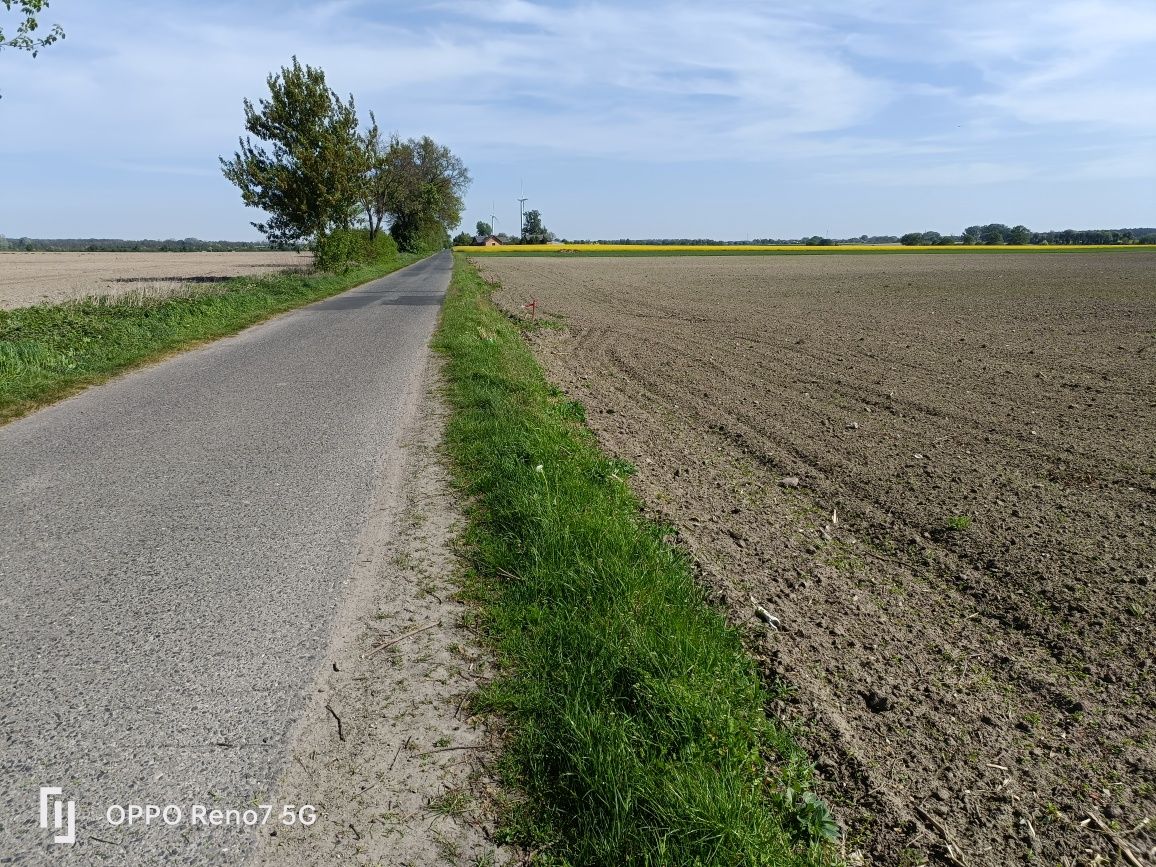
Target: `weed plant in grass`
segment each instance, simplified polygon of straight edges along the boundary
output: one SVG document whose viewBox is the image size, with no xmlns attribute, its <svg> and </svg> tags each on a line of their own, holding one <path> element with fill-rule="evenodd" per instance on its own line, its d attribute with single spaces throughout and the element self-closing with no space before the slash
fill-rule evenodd
<svg viewBox="0 0 1156 867">
<path fill-rule="evenodd" d="M 0 423 L 20 415 L 124 371 L 190 345 L 226 336 L 271 316 L 329 296 L 385 275 L 417 260 L 421 256 L 404 254 L 336 274 L 291 272 L 231 280 L 212 290 L 159 298 L 138 295 L 122 299 L 92 299 L 58 305 L 44 305 L 0 311 Z"/>
<path fill-rule="evenodd" d="M 471 498 L 466 545 L 476 573 L 470 587 L 480 604 L 480 617 L 499 654 L 504 674 L 479 696 L 480 708 L 501 714 L 513 727 L 503 774 L 521 795 L 505 819 L 510 838 L 542 851 L 544 863 L 592 865 L 784 865 L 825 863 L 832 856 L 823 840 L 837 832 L 825 805 L 809 793 L 811 767 L 788 733 L 765 716 L 768 696 L 737 635 L 706 602 L 685 558 L 663 540 L 663 530 L 645 521 L 623 478 L 630 468 L 603 456 L 581 423 L 582 410 L 548 385 L 517 329 L 489 301 L 488 287 L 459 254 L 435 346 L 447 356 L 448 397 L 453 410 L 446 434 L 459 482 Z"/>
</svg>

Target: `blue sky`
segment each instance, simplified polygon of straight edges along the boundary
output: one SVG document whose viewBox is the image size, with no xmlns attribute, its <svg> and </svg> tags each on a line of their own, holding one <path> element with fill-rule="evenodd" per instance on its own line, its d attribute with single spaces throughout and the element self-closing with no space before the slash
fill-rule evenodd
<svg viewBox="0 0 1156 867">
<path fill-rule="evenodd" d="M 463 222 L 467 227 L 495 212 L 499 230 L 516 230 L 520 188 L 551 230 L 569 238 L 846 236 L 928 229 L 951 233 L 977 222 L 1023 223 L 1035 229 L 1156 225 L 1156 4 L 1148 0 L 978 0 L 944 3 L 926 0 L 642 2 L 269 2 L 151 2 L 55 0 L 42 20 L 63 24 L 68 38 L 36 58 L 0 51 L 0 232 L 9 236 L 253 238 L 252 214 L 218 170 L 217 156 L 231 155 L 243 124 L 242 98 L 263 95 L 266 75 L 296 56 L 326 70 L 331 86 L 404 137 L 429 134 L 464 158 L 474 177 Z"/>
</svg>

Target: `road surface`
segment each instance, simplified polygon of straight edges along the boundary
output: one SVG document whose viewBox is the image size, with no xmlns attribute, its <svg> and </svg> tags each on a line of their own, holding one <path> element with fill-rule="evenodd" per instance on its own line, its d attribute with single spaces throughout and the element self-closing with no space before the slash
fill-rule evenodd
<svg viewBox="0 0 1156 867">
<path fill-rule="evenodd" d="M 249 853 L 256 835 L 236 825 L 264 817 L 306 697 L 320 666 L 385 463 L 396 449 L 399 426 L 413 401 L 453 262 L 448 251 L 367 285 L 134 373 L 0 428 L 0 862 L 13 855 L 16 863 L 241 863 Z M 177 807 L 150 821 L 126 822 L 133 804 Z M 68 802 L 74 803 L 75 843 L 55 843 L 54 836 L 68 837 Z M 303 814 L 273 803 L 269 822 Z M 49 828 L 40 827 L 42 801 Z"/>
</svg>

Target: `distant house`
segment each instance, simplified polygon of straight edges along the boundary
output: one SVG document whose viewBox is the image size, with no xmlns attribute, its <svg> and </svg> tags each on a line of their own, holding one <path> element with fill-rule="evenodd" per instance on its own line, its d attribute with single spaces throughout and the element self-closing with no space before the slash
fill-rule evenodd
<svg viewBox="0 0 1156 867">
<path fill-rule="evenodd" d="M 476 244 L 479 246 L 492 247 L 502 245 L 502 241 L 495 235 L 492 234 L 484 237 L 479 236 L 476 240 Z"/>
</svg>

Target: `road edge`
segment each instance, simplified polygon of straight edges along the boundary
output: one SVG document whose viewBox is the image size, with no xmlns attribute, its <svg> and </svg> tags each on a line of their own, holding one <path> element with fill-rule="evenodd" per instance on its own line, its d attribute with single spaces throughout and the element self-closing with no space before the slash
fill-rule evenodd
<svg viewBox="0 0 1156 867">
<path fill-rule="evenodd" d="M 276 803 L 313 803 L 320 817 L 313 828 L 276 828 L 260 836 L 249 863 L 272 867 L 304 867 L 320 863 L 323 851 L 330 861 L 420 864 L 467 863 L 505 864 L 511 856 L 493 843 L 493 782 L 486 768 L 493 759 L 495 734 L 470 711 L 472 693 L 490 676 L 490 658 L 467 628 L 468 607 L 456 598 L 459 565 L 452 545 L 460 530 L 461 513 L 440 454 L 446 410 L 438 395 L 442 383 L 440 359 L 428 350 L 422 370 L 409 389 L 396 447 L 385 446 L 369 521 L 362 534 L 352 576 L 347 579 L 329 645 L 291 735 L 291 747 L 276 789 Z"/>
</svg>

